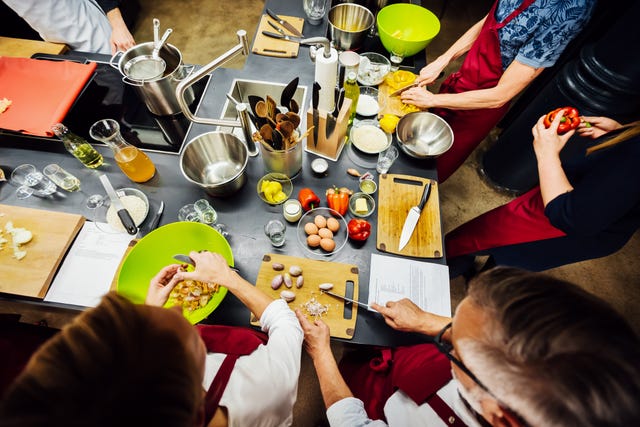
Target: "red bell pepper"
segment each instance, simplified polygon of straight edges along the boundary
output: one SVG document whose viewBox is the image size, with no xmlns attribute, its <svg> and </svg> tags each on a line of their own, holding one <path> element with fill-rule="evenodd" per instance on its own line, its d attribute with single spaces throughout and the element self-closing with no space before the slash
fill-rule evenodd
<svg viewBox="0 0 640 427">
<path fill-rule="evenodd" d="M 320 198 L 309 188 L 304 188 L 299 191 L 298 198 L 301 204 L 304 211 L 308 211 L 320 205 Z"/>
<path fill-rule="evenodd" d="M 338 188 L 334 187 L 326 190 L 327 203 L 330 208 L 336 211 L 341 215 L 345 215 L 347 213 L 349 205 L 349 198 L 352 193 L 352 191 L 345 187 Z"/>
<path fill-rule="evenodd" d="M 354 218 L 350 220 L 347 226 L 348 230 L 348 237 L 356 241 L 366 241 L 369 236 L 371 232 L 371 225 L 367 220 Z"/>
<path fill-rule="evenodd" d="M 557 130 L 558 134 L 563 134 L 569 131 L 578 127 L 580 123 L 580 119 L 579 114 L 577 109 L 573 107 L 562 107 L 554 110 L 550 112 L 545 116 L 544 123 L 545 127 L 549 128 L 556 115 L 563 111 L 563 116 Z"/>
</svg>

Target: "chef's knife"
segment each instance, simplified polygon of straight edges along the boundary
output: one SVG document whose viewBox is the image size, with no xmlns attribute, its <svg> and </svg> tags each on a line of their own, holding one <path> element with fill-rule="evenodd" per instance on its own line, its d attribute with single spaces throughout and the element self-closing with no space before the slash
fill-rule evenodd
<svg viewBox="0 0 640 427">
<path fill-rule="evenodd" d="M 270 9 L 266 8 L 266 12 L 269 16 L 275 20 L 281 25 L 288 30 L 293 34 L 299 37 L 303 37 L 303 34 L 298 30 L 291 24 L 285 20 L 281 18 L 272 11 Z"/>
<path fill-rule="evenodd" d="M 321 293 L 325 293 L 342 300 L 346 303 L 351 303 L 367 309 L 371 307 L 368 305 L 360 302 L 344 296 L 331 292 L 332 291 L 321 290 Z"/>
<path fill-rule="evenodd" d="M 336 126 L 336 118 L 331 113 L 327 113 L 326 115 L 326 119 L 325 132 L 326 140 L 329 140 Z"/>
<path fill-rule="evenodd" d="M 321 87 L 318 82 L 314 82 L 313 86 L 312 99 L 312 103 L 313 125 L 314 147 L 317 146 L 318 138 L 319 114 L 318 110 L 319 98 L 319 94 Z"/>
<path fill-rule="evenodd" d="M 143 237 L 152 231 L 157 227 L 164 210 L 164 203 L 165 202 L 161 201 L 158 210 L 154 214 L 154 215 L 151 219 L 148 224 L 140 228 L 140 233 Z"/>
<path fill-rule="evenodd" d="M 392 92 L 389 96 L 394 97 L 392 96 L 397 96 L 401 94 L 405 91 L 412 88 L 420 86 L 418 82 L 416 82 Z"/>
<path fill-rule="evenodd" d="M 403 226 L 400 238 L 399 249 L 397 250 L 401 251 L 408 243 L 414 231 L 416 225 L 420 217 L 422 209 L 423 209 L 429 197 L 431 188 L 431 184 L 429 181 L 425 186 L 423 191 L 422 196 L 418 205 L 411 208 L 408 213 Z"/>
<path fill-rule="evenodd" d="M 120 199 L 116 193 L 107 176 L 103 174 L 99 177 L 114 207 L 121 222 L 128 234 L 133 235 L 137 234 L 138 230 L 130 214 L 124 207 Z"/>
</svg>

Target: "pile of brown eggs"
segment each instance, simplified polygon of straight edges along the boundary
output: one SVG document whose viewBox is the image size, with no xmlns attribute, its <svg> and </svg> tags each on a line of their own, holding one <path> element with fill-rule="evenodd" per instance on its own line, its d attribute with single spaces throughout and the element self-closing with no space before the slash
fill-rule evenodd
<svg viewBox="0 0 640 427">
<path fill-rule="evenodd" d="M 304 230 L 307 235 L 306 241 L 308 246 L 312 248 L 320 247 L 323 250 L 327 252 L 332 252 L 336 246 L 334 239 L 334 235 L 340 228 L 340 223 L 336 218 L 328 217 L 319 214 L 314 217 L 313 222 L 305 223 Z"/>
</svg>

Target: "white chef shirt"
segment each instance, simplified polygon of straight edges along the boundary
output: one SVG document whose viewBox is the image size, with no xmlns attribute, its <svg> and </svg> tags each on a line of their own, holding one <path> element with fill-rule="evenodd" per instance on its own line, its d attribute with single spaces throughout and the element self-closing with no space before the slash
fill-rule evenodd
<svg viewBox="0 0 640 427">
<path fill-rule="evenodd" d="M 252 354 L 239 357 L 233 369 L 227 386 L 218 405 L 226 407 L 228 412 L 229 426 L 287 426 L 292 424 L 292 409 L 296 400 L 301 358 L 303 331 L 294 313 L 283 299 L 277 299 L 268 305 L 260 320 L 263 331 L 269 334 L 268 344 L 259 346 Z M 206 390 L 210 386 L 226 355 L 218 353 L 208 353 L 206 360 L 206 366 L 203 384 Z"/>
<path fill-rule="evenodd" d="M 426 402 L 418 406 L 410 397 L 400 390 L 391 395 L 385 404 L 384 411 L 388 424 L 381 420 L 370 420 L 367 415 L 362 401 L 352 397 L 343 399 L 335 403 L 327 409 L 327 417 L 331 427 L 356 427 L 360 426 L 375 427 L 387 426 L 396 427 L 444 427 L 448 426 Z M 474 427 L 480 427 L 479 423 L 475 420 L 473 416 L 465 406 L 458 393 L 458 384 L 456 380 L 452 380 L 436 393 L 444 401 L 467 426 Z"/>
</svg>

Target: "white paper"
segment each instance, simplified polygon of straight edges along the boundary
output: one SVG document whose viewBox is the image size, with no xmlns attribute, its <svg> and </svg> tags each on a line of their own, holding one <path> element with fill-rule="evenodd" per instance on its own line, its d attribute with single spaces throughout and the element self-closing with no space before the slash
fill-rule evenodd
<svg viewBox="0 0 640 427">
<path fill-rule="evenodd" d="M 109 291 L 114 276 L 132 237 L 125 233 L 109 233 L 99 230 L 94 222 L 86 221 L 75 240 L 57 273 L 44 299 L 45 301 L 62 303 L 88 307 L 96 306 L 103 295 Z"/>
<path fill-rule="evenodd" d="M 443 316 L 451 316 L 451 308 L 448 266 L 433 263 L 373 254 L 371 256 L 368 304 L 376 303 L 383 306 L 389 301 L 397 301 L 404 298 L 408 298 L 422 309 L 431 313 Z"/>
</svg>

